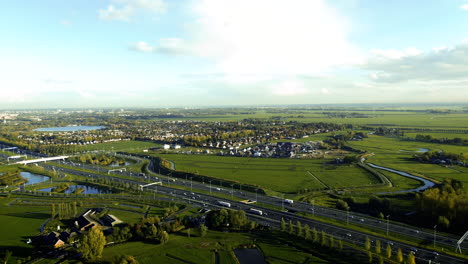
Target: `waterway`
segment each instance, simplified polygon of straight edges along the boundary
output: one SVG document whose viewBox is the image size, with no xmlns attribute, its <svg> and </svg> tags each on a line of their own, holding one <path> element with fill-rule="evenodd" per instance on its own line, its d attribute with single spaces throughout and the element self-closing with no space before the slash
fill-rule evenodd
<svg viewBox="0 0 468 264">
<path fill-rule="evenodd" d="M 47 181 L 51 178 L 50 177 L 38 174 L 36 174 L 28 172 L 21 172 L 20 175 L 24 178 L 28 179 L 28 182 L 25 184 L 28 185 L 43 182 Z"/>
<path fill-rule="evenodd" d="M 66 190 L 63 192 L 69 194 L 74 192 L 77 189 L 83 188 L 85 190 L 79 194 L 106 194 L 113 193 L 112 190 L 95 186 L 88 185 L 84 185 L 78 184 L 80 185 L 72 185 Z M 37 191 L 50 192 L 53 187 L 51 187 L 47 188 L 40 189 Z"/>
<path fill-rule="evenodd" d="M 108 166 L 112 167 L 116 167 L 127 166 L 131 164 L 130 162 L 124 162 L 124 164 L 120 164 L 117 162 L 111 164 Z"/>
<path fill-rule="evenodd" d="M 67 126 L 63 127 L 56 127 L 40 128 L 34 129 L 34 131 L 47 132 L 70 132 L 84 130 L 84 131 L 97 130 L 105 128 L 104 126 Z"/>
<path fill-rule="evenodd" d="M 423 185 L 417 188 L 408 190 L 404 190 L 392 192 L 388 192 L 376 193 L 379 194 L 385 194 L 398 193 L 417 192 L 425 190 L 434 186 L 436 184 L 435 183 L 429 180 L 404 172 L 396 170 L 389 168 L 379 166 L 371 163 L 366 163 L 371 167 L 388 171 L 398 174 L 402 176 L 410 178 L 415 179 L 423 183 Z"/>
<path fill-rule="evenodd" d="M 234 252 L 240 264 L 248 264 L 252 263 L 261 264 L 267 264 L 262 254 L 258 249 L 254 248 L 239 248 L 234 250 Z"/>
</svg>

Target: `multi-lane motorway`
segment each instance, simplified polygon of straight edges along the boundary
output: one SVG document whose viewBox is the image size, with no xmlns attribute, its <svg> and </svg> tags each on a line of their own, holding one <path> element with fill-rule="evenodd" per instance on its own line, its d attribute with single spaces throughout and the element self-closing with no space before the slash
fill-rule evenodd
<svg viewBox="0 0 468 264">
<path fill-rule="evenodd" d="M 66 165 L 79 168 L 66 168 L 54 163 L 43 164 L 48 169 L 54 168 L 60 172 L 95 178 L 107 177 L 112 179 L 139 185 L 149 182 L 163 181 L 164 186 L 154 185 L 145 188 L 173 197 L 178 200 L 182 199 L 188 202 L 208 206 L 218 206 L 219 197 L 196 192 L 203 189 L 206 193 L 221 193 L 230 195 L 232 199 L 220 199 L 231 203 L 233 209 L 244 210 L 248 213 L 250 208 L 255 208 L 264 211 L 263 217 L 252 215 L 258 221 L 278 227 L 281 218 L 295 222 L 299 221 L 303 224 L 308 224 L 311 228 L 315 228 L 319 231 L 323 231 L 345 241 L 362 245 L 367 235 L 374 242 L 380 240 L 383 246 L 390 244 L 394 250 L 401 248 L 405 254 L 413 250 L 417 259 L 421 261 L 436 263 L 468 263 L 467 261 L 447 255 L 419 248 L 403 243 L 386 239 L 384 235 L 376 236 L 366 234 L 342 227 L 324 223 L 297 215 L 293 212 L 305 212 L 342 221 L 344 224 L 348 221 L 368 228 L 387 230 L 391 233 L 398 233 L 402 235 L 414 237 L 420 240 L 433 241 L 433 233 L 413 227 L 354 213 L 349 213 L 333 209 L 311 205 L 311 204 L 295 202 L 293 206 L 288 206 L 282 198 L 268 196 L 237 190 L 230 188 L 215 186 L 213 182 L 203 183 L 174 179 L 160 175 L 154 176 L 143 175 L 129 172 L 119 172 L 119 174 L 132 177 L 132 179 L 123 179 L 111 174 L 104 176 L 98 173 L 86 172 L 82 170 L 97 171 L 97 167 L 93 166 L 70 163 Z M 240 199 L 253 199 L 261 203 L 273 205 L 279 208 L 283 207 L 285 211 L 249 205 L 236 201 Z M 444 244 L 455 248 L 457 238 L 437 235 L 437 241 L 439 245 Z M 462 244 L 462 249 L 468 249 L 466 242 Z M 192 191 L 183 190 L 176 188 L 182 186 Z M 29 151 L 28 155 L 35 155 Z"/>
</svg>

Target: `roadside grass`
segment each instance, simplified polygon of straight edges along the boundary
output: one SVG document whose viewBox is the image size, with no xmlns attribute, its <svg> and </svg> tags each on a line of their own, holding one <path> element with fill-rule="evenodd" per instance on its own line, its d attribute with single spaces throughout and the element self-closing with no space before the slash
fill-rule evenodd
<svg viewBox="0 0 468 264">
<path fill-rule="evenodd" d="M 290 193 L 294 193 L 304 189 L 313 190 L 319 190 L 325 188 L 321 181 L 331 188 L 357 187 L 365 185 L 373 185 L 378 184 L 378 180 L 370 173 L 363 169 L 353 165 L 334 165 L 321 159 L 299 160 L 301 159 L 273 159 L 230 157 L 198 155 L 164 154 L 159 156 L 175 163 L 175 170 L 193 173 L 255 185 L 275 191 Z"/>
</svg>

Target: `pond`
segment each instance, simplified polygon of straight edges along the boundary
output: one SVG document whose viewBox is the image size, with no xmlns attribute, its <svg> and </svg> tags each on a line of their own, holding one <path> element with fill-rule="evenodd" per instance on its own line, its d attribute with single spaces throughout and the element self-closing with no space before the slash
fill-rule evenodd
<svg viewBox="0 0 468 264">
<path fill-rule="evenodd" d="M 415 150 L 401 150 L 399 151 L 406 152 L 413 152 L 424 153 L 430 151 L 430 149 L 424 148 L 419 148 Z"/>
<path fill-rule="evenodd" d="M 34 131 L 49 132 L 57 132 L 72 131 L 76 131 L 85 130 L 83 131 L 97 130 L 105 128 L 104 126 L 67 126 L 63 127 L 56 127 L 40 128 L 34 129 Z"/>
<path fill-rule="evenodd" d="M 125 162 L 122 164 L 117 163 L 119 162 L 115 162 L 109 165 L 111 167 L 116 167 L 127 166 L 131 164 L 130 162 Z"/>
<path fill-rule="evenodd" d="M 74 192 L 77 189 L 83 188 L 85 190 L 79 194 L 106 194 L 113 193 L 112 190 L 108 189 L 104 187 L 95 186 L 87 185 L 83 185 L 80 184 L 76 185 L 70 185 L 68 189 L 63 192 L 69 194 Z M 50 192 L 53 187 L 51 187 L 47 188 L 40 189 L 37 191 Z"/>
<path fill-rule="evenodd" d="M 240 264 L 248 264 L 252 263 L 261 264 L 267 264 L 262 254 L 258 249 L 254 248 L 239 248 L 234 250 L 234 252 Z"/>
<path fill-rule="evenodd" d="M 43 182 L 47 181 L 51 178 L 50 177 L 38 174 L 36 174 L 28 172 L 21 172 L 20 175 L 24 178 L 28 179 L 28 182 L 25 184 L 28 185 Z"/>
</svg>

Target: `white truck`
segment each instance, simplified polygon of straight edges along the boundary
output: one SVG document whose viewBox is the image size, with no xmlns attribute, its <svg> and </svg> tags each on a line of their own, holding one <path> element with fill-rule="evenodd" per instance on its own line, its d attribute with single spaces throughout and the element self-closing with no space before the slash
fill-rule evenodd
<svg viewBox="0 0 468 264">
<path fill-rule="evenodd" d="M 251 208 L 249 210 L 250 213 L 256 214 L 261 216 L 263 215 L 263 211 L 257 209 Z"/>
<path fill-rule="evenodd" d="M 285 199 L 284 202 L 290 205 L 293 205 L 294 201 L 290 199 Z"/>
<path fill-rule="evenodd" d="M 231 204 L 227 202 L 221 201 L 217 201 L 218 204 L 222 206 L 229 207 L 230 209 L 231 205 Z"/>
</svg>

